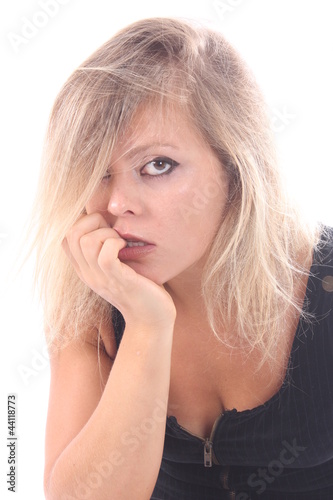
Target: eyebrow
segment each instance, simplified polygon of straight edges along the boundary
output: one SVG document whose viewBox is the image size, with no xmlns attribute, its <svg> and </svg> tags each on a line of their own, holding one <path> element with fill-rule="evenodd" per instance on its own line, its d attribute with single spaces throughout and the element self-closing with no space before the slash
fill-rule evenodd
<svg viewBox="0 0 333 500">
<path fill-rule="evenodd" d="M 124 156 L 131 158 L 137 155 L 138 154 L 153 148 L 158 147 L 163 148 L 167 147 L 179 150 L 180 149 L 176 146 L 172 144 L 166 143 L 163 144 L 158 142 L 153 142 L 155 143 L 145 144 L 141 145 L 129 150 Z"/>
</svg>

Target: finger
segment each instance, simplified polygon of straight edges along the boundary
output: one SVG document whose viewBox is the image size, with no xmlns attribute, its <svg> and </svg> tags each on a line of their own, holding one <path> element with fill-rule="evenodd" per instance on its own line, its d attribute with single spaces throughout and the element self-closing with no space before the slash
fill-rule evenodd
<svg viewBox="0 0 333 500">
<path fill-rule="evenodd" d="M 82 271 L 86 270 L 88 266 L 87 260 L 86 261 L 82 252 L 80 240 L 81 240 L 82 236 L 100 228 L 106 228 L 111 229 L 103 217 L 97 213 L 82 216 L 68 232 L 65 239 L 67 242 L 67 246 L 65 243 L 65 246 L 71 255 L 71 260 L 73 263 L 73 259 Z"/>
<path fill-rule="evenodd" d="M 118 269 L 119 271 L 123 265 L 120 261 L 118 257 L 119 251 L 127 245 L 127 241 L 120 238 L 108 238 L 104 241 L 101 249 L 98 256 L 98 264 L 99 268 L 103 270 L 103 272 L 109 275 L 112 274 L 114 276 Z"/>
<path fill-rule="evenodd" d="M 100 228 L 110 228 L 109 224 L 106 221 L 99 213 L 92 213 L 94 214 L 85 215 L 81 216 L 69 230 L 66 235 L 67 240 L 70 248 L 77 243 L 84 234 L 91 232 Z"/>
<path fill-rule="evenodd" d="M 102 271 L 99 262 L 99 256 L 105 242 L 109 240 L 108 247 L 108 257 L 111 262 L 117 259 L 118 255 L 120 249 L 126 246 L 126 241 L 119 236 L 117 232 L 110 228 L 103 228 L 84 235 L 80 239 L 80 244 L 82 253 L 86 262 L 91 269 L 97 272 Z"/>
<path fill-rule="evenodd" d="M 104 287 L 101 295 L 109 302 L 115 306 L 119 310 L 130 306 L 130 300 L 131 292 L 137 281 L 137 273 L 128 266 L 119 260 L 118 255 L 120 249 L 126 247 L 126 241 L 121 239 L 117 240 L 107 239 L 103 245 L 98 258 L 98 267 L 102 270 L 104 278 Z"/>
</svg>

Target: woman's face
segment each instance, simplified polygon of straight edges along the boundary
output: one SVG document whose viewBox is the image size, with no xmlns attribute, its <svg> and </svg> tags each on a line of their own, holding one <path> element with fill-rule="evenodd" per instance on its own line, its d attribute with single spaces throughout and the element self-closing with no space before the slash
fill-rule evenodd
<svg viewBox="0 0 333 500">
<path fill-rule="evenodd" d="M 104 177 L 86 207 L 87 213 L 100 212 L 113 229 L 128 240 L 137 240 L 152 244 L 148 252 L 137 250 L 129 250 L 122 260 L 137 272 L 159 284 L 164 284 L 177 277 L 193 276 L 193 273 L 201 273 L 211 243 L 220 226 L 228 194 L 228 180 L 223 168 L 213 152 L 180 112 L 170 110 L 164 115 L 148 109 L 133 120 L 131 127 L 123 135 L 121 142 L 117 144 Z"/>
</svg>

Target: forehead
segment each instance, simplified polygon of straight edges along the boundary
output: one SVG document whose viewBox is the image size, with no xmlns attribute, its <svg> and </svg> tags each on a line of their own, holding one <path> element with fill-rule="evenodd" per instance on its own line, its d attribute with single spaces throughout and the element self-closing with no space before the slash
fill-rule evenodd
<svg viewBox="0 0 333 500">
<path fill-rule="evenodd" d="M 150 144 L 153 146 L 172 146 L 177 148 L 192 147 L 209 148 L 201 134 L 195 127 L 185 108 L 186 107 L 178 107 L 165 104 L 164 106 L 157 106 L 149 105 L 141 106 L 134 114 L 128 126 L 122 131 L 116 144 L 115 150 L 121 154 L 130 154 L 140 148 L 140 145 Z"/>
</svg>

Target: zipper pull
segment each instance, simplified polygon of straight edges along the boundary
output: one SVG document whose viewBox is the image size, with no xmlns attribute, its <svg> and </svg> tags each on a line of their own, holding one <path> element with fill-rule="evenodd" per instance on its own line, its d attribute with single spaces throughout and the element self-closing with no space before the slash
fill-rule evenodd
<svg viewBox="0 0 333 500">
<path fill-rule="evenodd" d="M 207 467 L 212 467 L 212 442 L 207 438 L 204 443 L 204 466 Z"/>
</svg>

